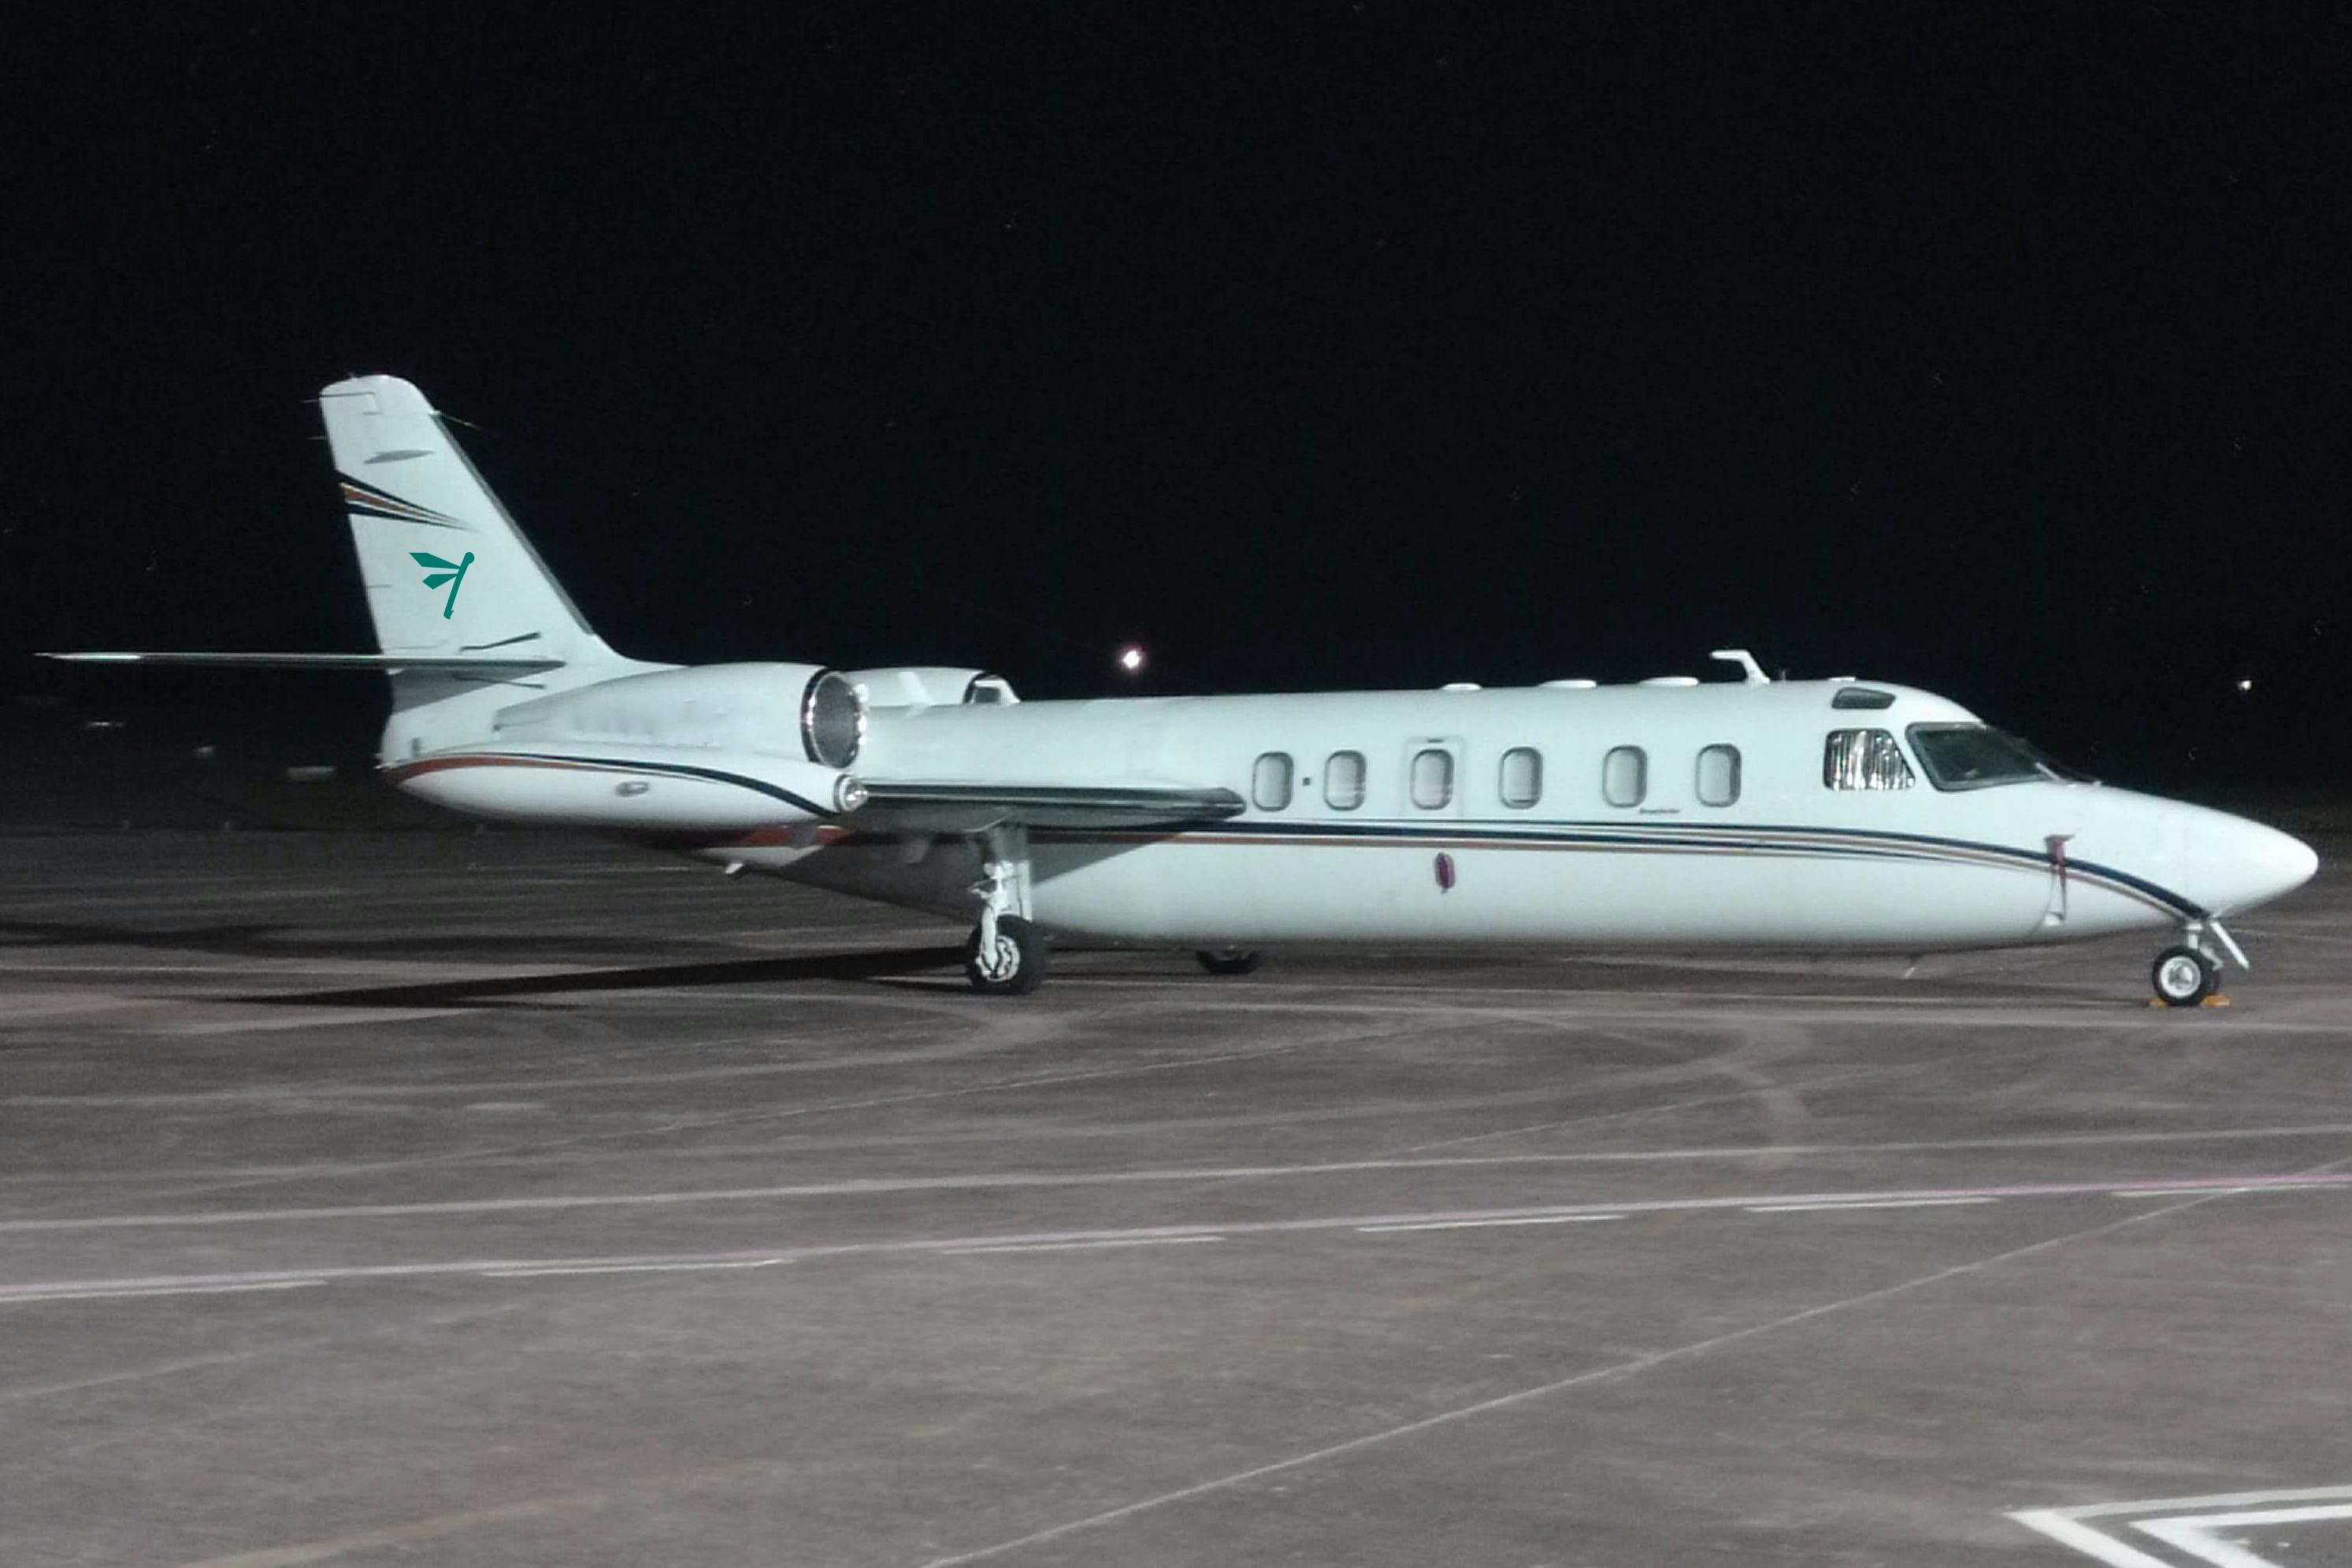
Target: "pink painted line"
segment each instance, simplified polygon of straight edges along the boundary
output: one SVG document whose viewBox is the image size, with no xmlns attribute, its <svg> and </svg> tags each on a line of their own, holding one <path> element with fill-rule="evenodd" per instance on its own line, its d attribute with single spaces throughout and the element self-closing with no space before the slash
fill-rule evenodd
<svg viewBox="0 0 2352 1568">
<path fill-rule="evenodd" d="M 2352 1173 L 2325 1175 L 2271 1175 L 1801 1193 L 1397 1212 L 1248 1221 L 1208 1221 L 1153 1226 L 967 1235 L 791 1246 L 771 1245 L 716 1251 L 540 1258 L 489 1258 L 173 1275 L 0 1283 L 0 1300 L 38 1294 L 184 1289 L 269 1283 L 283 1281 L 374 1281 L 595 1267 L 720 1265 L 763 1259 L 783 1263 L 850 1256 L 922 1255 L 980 1248 L 1349 1230 L 1360 1228 L 1555 1217 L 1743 1210 L 1760 1204 L 1842 1206 L 1951 1198 L 2022 1198 L 2147 1193 L 2183 1195 L 2352 1188 Z"/>
</svg>

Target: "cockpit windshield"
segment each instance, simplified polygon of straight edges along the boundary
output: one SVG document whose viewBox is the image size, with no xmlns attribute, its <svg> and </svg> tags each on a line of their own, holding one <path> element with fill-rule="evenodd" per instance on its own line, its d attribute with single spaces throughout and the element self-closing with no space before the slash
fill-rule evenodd
<svg viewBox="0 0 2352 1568">
<path fill-rule="evenodd" d="M 1906 730 L 1916 755 L 1932 784 L 1940 790 L 1963 790 L 2033 781 L 2093 782 L 2087 777 L 2055 761 L 2021 738 L 1987 726 L 1969 724 L 1919 724 Z"/>
</svg>

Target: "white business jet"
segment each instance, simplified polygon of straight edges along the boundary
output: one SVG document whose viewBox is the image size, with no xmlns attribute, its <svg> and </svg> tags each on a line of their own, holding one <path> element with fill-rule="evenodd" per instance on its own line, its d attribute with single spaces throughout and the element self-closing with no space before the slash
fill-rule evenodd
<svg viewBox="0 0 2352 1568">
<path fill-rule="evenodd" d="M 1026 993 L 1044 977 L 1047 935 L 1193 948 L 1213 973 L 1245 972 L 1261 945 L 1300 942 L 1864 948 L 1907 953 L 2038 944 L 2143 929 L 2173 934 L 2151 969 L 2156 996 L 2177 1007 L 2211 998 L 2223 959 L 2247 964 L 2222 919 L 2297 888 L 2316 868 L 2312 849 L 2280 831 L 2221 812 L 2094 784 L 1932 693 L 1860 680 L 1770 682 L 1743 651 L 1740 683 L 1557 681 L 1532 687 L 1021 703 L 1003 678 L 976 670 L 922 667 L 845 671 L 784 662 L 675 667 L 623 658 L 590 629 L 415 385 L 381 375 L 331 384 L 320 400 L 381 651 L 371 654 L 74 653 L 81 661 L 384 671 L 394 695 L 379 762 L 400 789 L 485 819 L 598 829 L 717 862 L 973 922 L 966 971 L 981 992 Z"/>
</svg>

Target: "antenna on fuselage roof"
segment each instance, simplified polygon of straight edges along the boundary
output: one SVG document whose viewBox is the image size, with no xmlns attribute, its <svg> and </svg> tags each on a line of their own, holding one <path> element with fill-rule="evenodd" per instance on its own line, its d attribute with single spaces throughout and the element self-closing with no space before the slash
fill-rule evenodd
<svg viewBox="0 0 2352 1568">
<path fill-rule="evenodd" d="M 1744 672 L 1743 684 L 1749 685 L 1770 684 L 1769 679 L 1749 651 L 1744 648 L 1715 650 L 1709 654 L 1712 659 L 1738 664 Z"/>
</svg>

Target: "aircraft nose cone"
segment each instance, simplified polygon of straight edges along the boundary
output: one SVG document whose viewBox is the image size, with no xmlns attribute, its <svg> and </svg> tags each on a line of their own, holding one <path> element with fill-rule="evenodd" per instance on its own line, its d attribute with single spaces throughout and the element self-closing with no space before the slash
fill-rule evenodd
<svg viewBox="0 0 2352 1568">
<path fill-rule="evenodd" d="M 2189 836 L 2193 871 L 2191 883 L 2200 900 L 2217 914 L 2227 914 L 2278 898 L 2312 879 L 2318 863 L 2313 848 L 2290 835 L 2252 821 L 2215 812 L 2201 812 Z"/>
<path fill-rule="evenodd" d="M 2285 833 L 2273 830 L 2265 830 L 2269 841 L 2261 854 L 2275 880 L 2273 891 L 2265 896 L 2275 898 L 2302 885 L 2313 878 L 2319 865 L 2316 852 L 2311 846 Z"/>
</svg>

